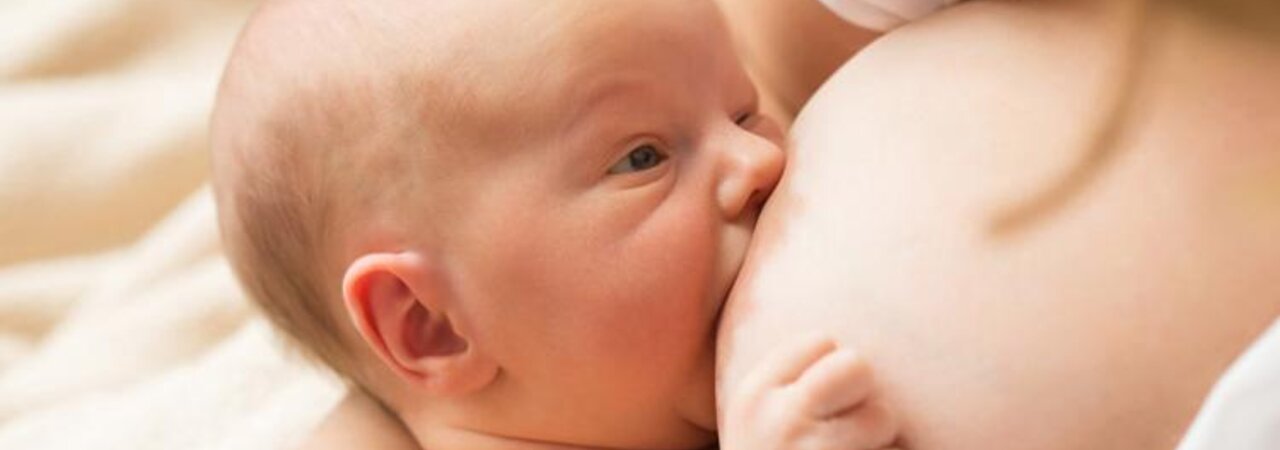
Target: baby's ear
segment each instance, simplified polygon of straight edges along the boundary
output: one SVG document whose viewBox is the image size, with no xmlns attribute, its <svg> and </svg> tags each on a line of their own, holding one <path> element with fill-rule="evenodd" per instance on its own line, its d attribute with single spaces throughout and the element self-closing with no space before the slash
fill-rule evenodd
<svg viewBox="0 0 1280 450">
<path fill-rule="evenodd" d="M 441 396 L 462 396 L 483 389 L 496 378 L 499 366 L 470 340 L 456 330 L 450 316 L 451 306 L 457 303 L 447 283 L 448 278 L 443 268 L 428 255 L 412 252 L 372 253 L 361 256 L 347 268 L 343 282 L 344 308 L 364 341 L 385 365 L 405 383 L 430 395 Z"/>
</svg>

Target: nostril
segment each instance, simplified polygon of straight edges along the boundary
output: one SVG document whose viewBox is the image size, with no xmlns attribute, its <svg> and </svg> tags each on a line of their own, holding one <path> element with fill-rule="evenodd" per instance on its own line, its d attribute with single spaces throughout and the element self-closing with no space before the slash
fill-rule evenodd
<svg viewBox="0 0 1280 450">
<path fill-rule="evenodd" d="M 744 206 L 744 210 L 753 213 L 757 213 L 761 211 L 768 199 L 769 195 L 769 191 L 757 189 L 751 192 Z"/>
</svg>

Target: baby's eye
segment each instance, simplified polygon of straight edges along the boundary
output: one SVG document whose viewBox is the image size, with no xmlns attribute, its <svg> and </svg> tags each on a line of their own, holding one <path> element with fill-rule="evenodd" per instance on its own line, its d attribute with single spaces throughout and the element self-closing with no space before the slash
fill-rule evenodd
<svg viewBox="0 0 1280 450">
<path fill-rule="evenodd" d="M 745 126 L 748 122 L 754 118 L 755 114 L 753 111 L 749 111 L 738 114 L 734 119 L 735 124 L 741 126 Z"/>
<path fill-rule="evenodd" d="M 608 174 L 620 174 L 647 170 L 657 166 L 667 159 L 667 156 L 651 144 L 644 144 L 632 150 L 624 157 L 612 165 L 608 170 Z"/>
</svg>

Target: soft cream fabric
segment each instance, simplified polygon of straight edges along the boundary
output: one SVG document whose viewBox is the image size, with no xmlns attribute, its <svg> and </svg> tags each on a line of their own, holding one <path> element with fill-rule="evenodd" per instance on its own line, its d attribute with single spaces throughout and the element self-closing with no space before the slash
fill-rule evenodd
<svg viewBox="0 0 1280 450">
<path fill-rule="evenodd" d="M 286 448 L 308 432 L 343 395 L 341 383 L 286 353 L 271 330 L 243 299 L 220 253 L 211 196 L 207 187 L 206 124 L 221 67 L 237 31 L 254 4 L 246 0 L 0 0 L 0 449 L 99 449 Z"/>
</svg>

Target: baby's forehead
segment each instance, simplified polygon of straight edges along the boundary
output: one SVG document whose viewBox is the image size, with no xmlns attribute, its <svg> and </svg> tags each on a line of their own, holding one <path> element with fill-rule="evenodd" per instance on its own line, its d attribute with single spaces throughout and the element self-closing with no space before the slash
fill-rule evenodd
<svg viewBox="0 0 1280 450">
<path fill-rule="evenodd" d="M 661 82 L 688 82 L 694 78 L 709 78 L 712 74 L 672 73 L 672 58 L 733 57 L 731 47 L 715 47 L 725 54 L 705 55 L 716 38 L 727 42 L 728 32 L 710 0 L 676 0 L 587 2 L 575 1 L 524 2 L 529 9 L 513 24 L 499 17 L 494 24 L 480 25 L 481 33 L 453 41 L 443 60 L 431 65 L 437 72 L 412 74 L 408 80 L 428 86 L 427 91 L 441 94 L 438 101 L 458 100 L 457 108 L 439 108 L 444 111 L 460 110 L 476 125 L 521 125 L 533 128 L 552 124 L 536 122 L 569 115 L 599 97 L 600 85 L 625 79 L 651 78 Z M 428 112 L 440 103 L 427 102 Z M 653 8 L 662 3 L 666 8 Z"/>
<path fill-rule="evenodd" d="M 250 47 L 259 47 L 253 60 L 278 73 L 276 84 L 294 95 L 289 101 L 310 103 L 322 132 L 391 133 L 398 126 L 415 126 L 433 137 L 501 137 L 549 127 L 587 100 L 586 88 L 602 73 L 622 68 L 640 71 L 651 66 L 654 55 L 687 47 L 708 24 L 698 20 L 669 21 L 671 14 L 705 15 L 712 2 L 703 0 L 676 0 L 584 2 L 578 0 L 400 1 L 376 7 L 360 2 L 283 0 L 276 11 L 263 11 L 250 35 Z"/>
</svg>

